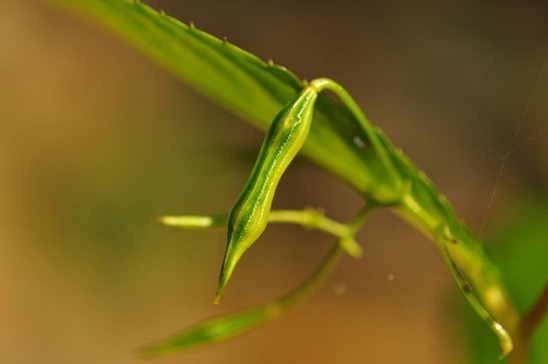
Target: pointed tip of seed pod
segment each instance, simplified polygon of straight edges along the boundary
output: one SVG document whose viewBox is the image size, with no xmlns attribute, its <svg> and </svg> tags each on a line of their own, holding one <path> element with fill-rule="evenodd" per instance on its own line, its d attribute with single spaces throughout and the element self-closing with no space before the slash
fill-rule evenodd
<svg viewBox="0 0 548 364">
<path fill-rule="evenodd" d="M 218 304 L 223 293 L 234 271 L 236 265 L 241 257 L 242 254 L 237 252 L 234 247 L 234 244 L 230 239 L 225 254 L 220 272 L 214 303 Z"/>
<path fill-rule="evenodd" d="M 194 21 L 191 20 L 189 24 L 189 26 L 192 30 L 193 29 L 195 28 L 195 24 Z"/>
<path fill-rule="evenodd" d="M 232 273 L 232 269 L 226 269 L 227 265 L 223 264 L 219 278 L 217 288 L 214 299 L 214 304 L 218 305 L 220 302 L 221 297 L 228 282 Z"/>
<path fill-rule="evenodd" d="M 272 58 L 269 58 L 267 61 L 268 65 L 270 66 L 274 66 L 274 62 Z"/>
<path fill-rule="evenodd" d="M 237 264 L 245 252 L 257 239 L 265 229 L 268 222 L 268 215 L 270 203 L 265 203 L 260 209 L 256 209 L 249 213 L 240 209 L 241 203 L 237 201 L 230 214 L 228 224 L 227 243 L 219 278 L 217 289 L 217 297 L 220 297 L 231 277 Z"/>
<path fill-rule="evenodd" d="M 216 292 L 215 293 L 214 301 L 213 301 L 215 305 L 219 305 L 221 298 L 223 292 L 227 282 L 227 279 L 225 274 L 224 263 L 223 265 L 219 279 Z"/>
</svg>

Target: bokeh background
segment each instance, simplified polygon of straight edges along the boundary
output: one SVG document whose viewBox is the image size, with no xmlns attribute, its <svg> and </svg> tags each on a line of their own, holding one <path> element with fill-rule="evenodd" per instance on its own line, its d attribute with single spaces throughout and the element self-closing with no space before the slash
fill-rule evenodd
<svg viewBox="0 0 548 364">
<path fill-rule="evenodd" d="M 287 291 L 310 273 L 333 243 L 329 237 L 294 227 L 272 226 L 242 261 L 220 306 L 213 306 L 212 300 L 225 243 L 224 231 L 190 232 L 163 227 L 155 221 L 160 214 L 227 213 L 248 175 L 263 135 L 186 86 L 110 33 L 89 22 L 35 0 L 2 0 L 0 21 L 0 363 L 140 363 L 136 348 L 205 318 L 274 298 Z M 369 117 L 430 176 L 463 218 L 487 240 L 510 223 L 533 201 L 542 201 L 548 189 L 548 95 L 542 71 L 548 61 L 548 5 L 542 1 L 281 1 L 149 1 L 150 5 L 249 50 L 264 59 L 272 58 L 307 80 L 326 75 L 340 82 L 354 95 Z M 462 363 L 468 360 L 456 308 L 464 301 L 433 244 L 388 212 L 378 212 L 358 236 L 366 253 L 360 262 L 346 258 L 324 287 L 310 299 L 271 324 L 232 342 L 157 361 L 161 363 Z M 323 207 L 329 216 L 347 220 L 361 206 L 358 195 L 302 158 L 287 171 L 274 204 L 280 208 Z M 519 126 L 514 146 L 497 186 L 502 161 Z"/>
</svg>

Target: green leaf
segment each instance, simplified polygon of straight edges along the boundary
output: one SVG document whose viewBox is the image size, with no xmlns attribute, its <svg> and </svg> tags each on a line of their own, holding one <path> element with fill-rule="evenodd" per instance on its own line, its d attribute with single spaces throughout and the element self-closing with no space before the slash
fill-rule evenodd
<svg viewBox="0 0 548 364">
<path fill-rule="evenodd" d="M 263 60 L 229 43 L 200 30 L 192 25 L 187 25 L 167 15 L 160 13 L 137 1 L 121 0 L 49 0 L 55 3 L 92 17 L 118 33 L 172 73 L 201 92 L 262 129 L 267 129 L 274 117 L 303 87 L 302 81 L 285 68 Z M 372 193 L 374 184 L 381 194 L 383 187 L 374 178 L 374 169 L 377 164 L 375 155 L 368 156 L 366 151 L 356 145 L 356 140 L 367 141 L 363 132 L 347 108 L 325 95 L 319 95 L 309 136 L 302 151 L 309 158 L 363 193 Z"/>
<path fill-rule="evenodd" d="M 217 343 L 225 341 L 257 327 L 279 316 L 285 310 L 277 302 L 272 304 L 251 309 L 234 314 L 216 318 L 206 321 L 193 327 L 172 336 L 162 341 L 144 348 L 142 352 L 146 356 L 160 356 L 202 345 Z"/>
<path fill-rule="evenodd" d="M 342 255 L 343 250 L 340 243 L 337 243 L 318 267 L 302 284 L 286 295 L 270 303 L 236 313 L 211 319 L 174 335 L 164 340 L 146 347 L 142 351 L 145 356 L 160 356 L 203 345 L 223 342 L 264 324 L 269 321 L 278 317 L 295 304 L 305 298 L 317 288 L 335 268 Z"/>
</svg>

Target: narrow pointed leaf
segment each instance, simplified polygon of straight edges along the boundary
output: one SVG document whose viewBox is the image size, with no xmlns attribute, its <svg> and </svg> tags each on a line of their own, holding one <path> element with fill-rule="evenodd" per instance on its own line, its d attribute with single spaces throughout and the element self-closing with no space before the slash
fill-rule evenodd
<svg viewBox="0 0 548 364">
<path fill-rule="evenodd" d="M 201 92 L 262 129 L 266 129 L 277 114 L 303 87 L 301 80 L 285 68 L 263 60 L 227 42 L 152 9 L 139 1 L 121 0 L 48 0 L 92 17 L 114 30 L 177 76 Z M 379 166 L 374 152 L 356 145 L 356 140 L 367 142 L 367 138 L 347 108 L 325 95 L 319 95 L 310 133 L 302 151 L 305 155 L 362 192 L 372 194 L 372 186 L 376 184 L 375 193 L 380 195 L 388 193 L 383 186 L 374 181 Z"/>
<path fill-rule="evenodd" d="M 261 306 L 236 313 L 211 319 L 172 336 L 164 340 L 146 347 L 142 351 L 145 356 L 160 356 L 202 345 L 220 343 L 242 334 L 264 324 L 273 319 L 277 318 L 296 303 L 305 298 L 315 290 L 335 268 L 343 252 L 340 243 L 334 246 L 324 260 L 308 278 L 299 286 L 288 294 L 277 300 Z"/>
<path fill-rule="evenodd" d="M 144 348 L 142 352 L 147 356 L 157 356 L 166 355 L 174 352 L 188 349 L 202 345 L 217 343 L 225 341 L 255 328 L 277 317 L 283 312 L 283 308 L 277 303 L 273 303 L 265 306 L 255 308 L 234 314 L 208 320 L 187 330 L 172 336 L 163 341 L 156 343 Z"/>
</svg>

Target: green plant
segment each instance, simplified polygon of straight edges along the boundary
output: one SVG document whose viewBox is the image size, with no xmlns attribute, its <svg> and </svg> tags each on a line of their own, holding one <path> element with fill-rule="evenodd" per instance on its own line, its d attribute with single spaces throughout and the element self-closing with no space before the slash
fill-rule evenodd
<svg viewBox="0 0 548 364">
<path fill-rule="evenodd" d="M 223 40 L 216 38 L 191 26 L 187 26 L 138 2 L 122 0 L 81 0 L 69 4 L 92 14 L 119 32 L 181 78 L 212 98 L 264 129 L 272 124 L 248 184 L 228 217 L 166 217 L 162 219 L 166 224 L 190 228 L 204 228 L 228 225 L 228 244 L 217 293 L 218 299 L 242 253 L 259 237 L 268 222 L 288 222 L 323 230 L 336 236 L 339 242 L 325 261 L 307 282 L 288 295 L 270 304 L 227 317 L 215 319 L 145 349 L 150 354 L 166 353 L 195 345 L 224 340 L 280 315 L 284 310 L 315 287 L 334 265 L 342 250 L 357 258 L 361 252 L 353 237 L 371 211 L 380 208 L 389 208 L 423 232 L 436 243 L 462 291 L 472 306 L 499 338 L 502 354 L 507 355 L 512 349 L 512 338 L 517 344 L 519 354 L 522 341 L 519 316 L 496 267 L 484 252 L 478 240 L 456 216 L 448 202 L 436 190 L 430 181 L 399 151 L 395 148 L 379 129 L 372 126 L 343 88 L 333 82 L 322 79 L 306 83 L 284 68 L 269 62 L 265 62 Z M 291 160 L 301 148 L 304 154 L 326 170 L 341 178 L 359 192 L 367 203 L 351 223 L 343 224 L 327 219 L 315 210 L 297 211 L 270 211 L 270 206 L 278 180 Z M 344 103 L 340 103 L 319 92 L 325 88 L 334 92 Z"/>
</svg>

